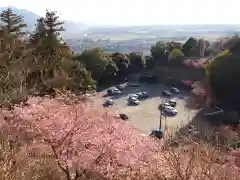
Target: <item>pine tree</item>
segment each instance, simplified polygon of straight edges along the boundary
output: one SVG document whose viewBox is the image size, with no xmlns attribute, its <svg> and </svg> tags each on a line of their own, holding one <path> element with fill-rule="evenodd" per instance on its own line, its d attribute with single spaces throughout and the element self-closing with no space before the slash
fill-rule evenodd
<svg viewBox="0 0 240 180">
<path fill-rule="evenodd" d="M 65 31 L 63 27 L 64 22 L 59 20 L 59 16 L 57 16 L 57 12 L 55 11 L 51 11 L 47 10 L 44 21 L 46 28 L 47 28 L 48 36 L 52 36 L 54 35 L 58 37 L 59 37 L 60 33 L 60 32 Z"/>
<path fill-rule="evenodd" d="M 36 28 L 34 33 L 31 34 L 30 39 L 30 43 L 33 45 L 37 45 L 40 41 L 42 39 L 46 37 L 46 30 L 44 22 L 44 18 L 41 18 L 37 20 Z"/>
<path fill-rule="evenodd" d="M 24 35 L 24 32 L 21 31 L 23 27 L 24 28 L 28 26 L 25 24 L 22 16 L 14 14 L 10 8 L 8 8 L 8 9 L 1 12 L 0 15 L 0 21 L 4 24 L 0 26 L 1 28 L 2 29 L 8 33 L 8 34 L 13 33 L 16 35 Z"/>
<path fill-rule="evenodd" d="M 57 47 L 58 47 L 62 40 L 60 36 L 60 32 L 64 31 L 64 30 L 63 26 L 64 22 L 59 20 L 59 16 L 57 16 L 57 12 L 55 11 L 51 11 L 47 10 L 45 17 L 44 22 L 46 29 L 47 36 L 49 49 L 52 51 L 54 51 L 54 48 Z M 56 53 L 55 51 L 54 53 Z"/>
<path fill-rule="evenodd" d="M 35 75 L 40 75 L 39 79 L 42 79 L 43 84 L 47 87 L 51 87 L 51 85 L 47 83 L 46 79 L 50 81 L 47 82 L 53 81 L 54 83 L 56 79 L 59 76 L 60 68 L 62 60 L 66 58 L 66 55 L 68 55 L 67 46 L 62 41 L 60 34 L 61 31 L 64 31 L 63 26 L 63 22 L 59 20 L 59 17 L 58 17 L 56 12 L 47 10 L 46 14 L 44 18 L 40 18 L 37 23 L 36 26 L 35 32 L 31 35 L 30 39 L 30 43 L 32 48 L 32 51 L 37 60 L 36 62 L 38 71 Z"/>
<path fill-rule="evenodd" d="M 63 50 L 65 55 L 66 53 L 66 45 L 64 45 L 63 41 L 60 35 L 60 32 L 64 31 L 64 30 L 63 26 L 64 22 L 60 21 L 56 11 L 51 11 L 47 10 L 45 17 L 38 20 L 38 23 L 37 23 L 35 32 L 32 35 L 30 39 L 31 44 L 35 44 L 34 43 L 38 45 L 38 51 L 37 49 L 38 54 L 45 58 L 46 59 L 47 58 L 48 60 L 53 59 L 59 58 L 62 54 Z M 40 45 L 39 41 L 41 41 Z"/>
</svg>

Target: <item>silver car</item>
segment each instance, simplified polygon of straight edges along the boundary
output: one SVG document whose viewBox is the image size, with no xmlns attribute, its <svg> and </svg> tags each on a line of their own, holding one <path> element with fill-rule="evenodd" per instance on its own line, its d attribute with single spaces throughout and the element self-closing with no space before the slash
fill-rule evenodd
<svg viewBox="0 0 240 180">
<path fill-rule="evenodd" d="M 128 96 L 128 100 L 130 98 L 136 98 L 137 100 L 138 96 L 137 94 L 129 94 Z"/>
<path fill-rule="evenodd" d="M 111 99 L 109 99 L 105 101 L 103 105 L 103 106 L 108 107 L 109 106 L 113 106 L 114 105 L 114 101 Z"/>
<path fill-rule="evenodd" d="M 167 115 L 172 115 L 173 116 L 177 115 L 178 111 L 174 108 L 170 106 L 166 106 L 164 109 L 164 113 Z"/>
<path fill-rule="evenodd" d="M 171 93 L 172 92 L 176 94 L 179 94 L 180 92 L 181 91 L 177 88 L 176 87 L 172 87 L 171 89 Z"/>
<path fill-rule="evenodd" d="M 128 99 L 128 103 L 136 105 L 139 105 L 140 102 L 137 98 L 131 97 Z"/>
</svg>

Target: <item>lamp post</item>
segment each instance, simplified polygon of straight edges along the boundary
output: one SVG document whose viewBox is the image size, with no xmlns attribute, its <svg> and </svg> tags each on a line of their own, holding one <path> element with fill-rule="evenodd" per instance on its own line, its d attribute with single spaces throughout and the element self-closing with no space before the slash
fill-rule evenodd
<svg viewBox="0 0 240 180">
<path fill-rule="evenodd" d="M 161 139 L 163 138 L 163 134 L 164 134 L 162 130 L 162 124 L 163 110 L 163 100 L 162 100 L 159 107 L 160 109 L 160 115 L 159 124 L 159 128 L 155 130 L 154 129 L 151 133 L 151 136 L 155 136 L 156 138 Z"/>
<path fill-rule="evenodd" d="M 160 113 L 159 126 L 159 130 L 163 129 L 162 128 L 162 121 L 163 111 L 163 107 L 162 109 L 163 105 L 163 101 L 162 99 L 160 106 Z"/>
</svg>

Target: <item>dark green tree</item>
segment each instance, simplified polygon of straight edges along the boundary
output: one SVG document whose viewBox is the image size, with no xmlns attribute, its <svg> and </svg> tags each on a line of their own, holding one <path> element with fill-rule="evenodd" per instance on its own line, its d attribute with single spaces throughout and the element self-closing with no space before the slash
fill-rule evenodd
<svg viewBox="0 0 240 180">
<path fill-rule="evenodd" d="M 83 52 L 80 56 L 75 56 L 74 59 L 78 60 L 84 64 L 85 64 L 86 68 L 91 72 L 94 80 L 98 81 L 100 77 L 101 77 L 105 70 L 107 65 L 111 59 L 102 49 L 94 48 L 96 49 L 87 50 Z"/>
<path fill-rule="evenodd" d="M 124 79 L 128 74 L 129 72 L 130 74 L 130 64 L 131 66 L 130 60 L 126 54 L 116 52 L 111 55 L 111 57 L 113 61 L 117 66 L 119 71 L 118 72 L 118 76 L 120 79 Z"/>
<path fill-rule="evenodd" d="M 152 57 L 153 56 L 146 56 L 144 57 L 145 61 L 145 68 L 150 69 L 154 67 L 154 61 Z"/>
<path fill-rule="evenodd" d="M 151 54 L 154 62 L 157 62 L 161 64 L 167 64 L 168 60 L 168 56 L 167 47 L 165 43 L 160 41 L 159 40 L 156 44 L 151 47 Z"/>
<path fill-rule="evenodd" d="M 105 69 L 100 78 L 98 83 L 100 84 L 100 85 L 113 83 L 115 80 L 116 82 L 116 80 L 118 73 L 118 68 L 116 64 L 111 60 L 110 59 L 108 63 L 105 68 Z"/>
<path fill-rule="evenodd" d="M 239 110 L 240 110 L 240 104 L 239 106 L 240 98 L 239 94 L 240 88 L 240 81 L 237 80 L 240 78 L 240 60 L 239 62 L 240 57 L 239 53 L 235 53 L 230 51 L 226 51 L 220 55 L 212 62 L 206 67 L 208 80 L 213 94 L 216 98 L 216 99 L 222 103 L 229 105 L 229 107 Z"/>
<path fill-rule="evenodd" d="M 34 45 L 38 45 L 39 44 L 41 39 L 46 38 L 46 28 L 44 22 L 44 18 L 41 18 L 37 20 L 36 28 L 34 32 L 30 35 L 30 44 Z"/>
<path fill-rule="evenodd" d="M 189 57 L 190 56 L 198 56 L 199 54 L 197 50 L 197 44 L 198 40 L 195 38 L 192 37 L 190 38 L 183 44 L 182 49 L 183 52 L 185 56 Z"/>
<path fill-rule="evenodd" d="M 0 19 L 1 23 L 0 24 L 0 28 L 7 32 L 9 35 L 10 33 L 18 36 L 26 34 L 22 31 L 23 29 L 24 28 L 28 26 L 24 23 L 24 20 L 22 16 L 15 14 L 11 11 L 13 10 L 9 8 L 8 9 L 1 12 L 0 15 Z"/>
<path fill-rule="evenodd" d="M 169 55 L 168 60 L 169 58 L 169 64 L 175 66 L 182 66 L 183 64 L 184 59 L 184 55 L 182 51 L 180 49 L 176 48 L 174 48 Z"/>
<path fill-rule="evenodd" d="M 68 74 L 66 75 L 68 76 L 64 75 L 66 82 L 66 87 L 71 90 L 75 92 L 82 92 L 86 93 L 88 91 L 86 90 L 91 90 L 96 88 L 96 82 L 92 79 L 91 74 L 85 67 L 82 63 L 78 61 L 67 60 L 62 62 L 61 67 L 63 71 L 64 72 Z"/>
<path fill-rule="evenodd" d="M 142 70 L 145 66 L 145 60 L 142 54 L 140 53 L 133 52 L 128 55 L 128 56 L 130 60 L 131 66 L 131 72 L 138 72 Z"/>
<path fill-rule="evenodd" d="M 63 27 L 64 22 L 59 19 L 59 16 L 57 16 L 57 12 L 55 11 L 53 11 L 47 10 L 44 20 L 45 29 L 46 33 L 46 38 L 43 38 L 43 46 L 49 55 L 53 57 L 57 55 L 62 55 L 63 49 L 65 45 L 63 42 L 64 42 L 60 34 L 62 32 L 65 30 Z"/>
</svg>

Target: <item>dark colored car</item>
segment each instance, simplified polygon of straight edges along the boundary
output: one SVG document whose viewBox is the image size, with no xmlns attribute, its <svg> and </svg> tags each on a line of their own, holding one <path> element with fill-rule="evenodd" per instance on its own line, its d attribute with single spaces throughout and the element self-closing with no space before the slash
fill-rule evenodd
<svg viewBox="0 0 240 180">
<path fill-rule="evenodd" d="M 123 90 L 124 89 L 124 85 L 117 85 L 116 88 L 120 90 Z"/>
<path fill-rule="evenodd" d="M 114 101 L 111 99 L 109 99 L 105 101 L 103 105 L 105 107 L 113 106 L 114 105 Z"/>
<path fill-rule="evenodd" d="M 163 131 L 159 129 L 155 129 L 157 130 L 153 130 L 150 135 L 150 136 L 155 137 L 159 139 L 162 139 L 163 137 Z"/>
<path fill-rule="evenodd" d="M 120 119 L 119 118 L 123 120 L 128 120 L 130 118 L 125 114 L 120 113 L 122 114 L 118 114 L 117 113 L 116 118 Z"/>
<path fill-rule="evenodd" d="M 138 94 L 137 92 L 138 99 L 143 99 L 148 98 L 148 93 L 146 92 L 139 92 Z"/>
<path fill-rule="evenodd" d="M 169 97 L 170 97 L 171 93 L 168 91 L 164 91 L 163 90 L 162 95 Z"/>
<path fill-rule="evenodd" d="M 131 87 L 138 87 L 140 85 L 136 82 L 131 82 L 127 84 Z"/>
<path fill-rule="evenodd" d="M 119 114 L 119 115 L 122 120 L 126 120 L 130 118 L 125 114 Z"/>
<path fill-rule="evenodd" d="M 144 82 L 152 84 L 159 82 L 158 81 L 157 77 L 153 75 L 141 75 L 139 79 L 140 82 Z"/>
<path fill-rule="evenodd" d="M 107 90 L 107 94 L 110 96 L 114 95 L 118 95 L 122 93 L 118 88 L 111 88 Z"/>
</svg>

